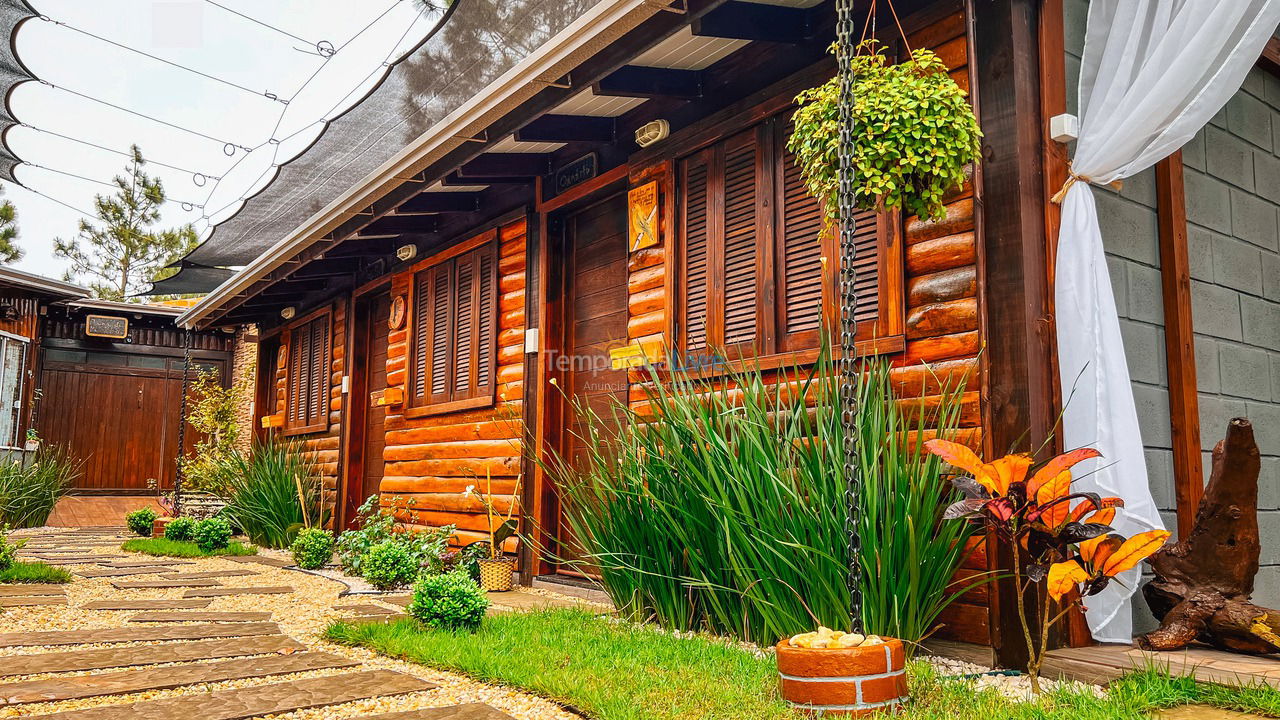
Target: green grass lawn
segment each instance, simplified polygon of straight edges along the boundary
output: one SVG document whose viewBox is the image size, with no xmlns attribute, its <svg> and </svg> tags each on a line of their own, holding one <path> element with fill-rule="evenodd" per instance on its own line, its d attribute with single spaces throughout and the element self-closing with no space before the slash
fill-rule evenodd
<svg viewBox="0 0 1280 720">
<path fill-rule="evenodd" d="M 71 581 L 71 575 L 64 569 L 52 566 L 42 562 L 15 561 L 9 568 L 0 572 L 0 583 L 43 583 L 56 584 L 67 583 Z"/>
<path fill-rule="evenodd" d="M 481 681 L 520 688 L 575 708 L 596 720 L 757 720 L 806 717 L 787 708 L 777 695 L 775 661 L 710 638 L 679 639 L 641 627 L 605 621 L 581 611 L 555 610 L 535 613 L 512 613 L 486 618 L 479 633 L 457 634 L 424 628 L 411 619 L 390 623 L 335 623 L 326 630 L 326 637 L 333 642 L 366 647 L 382 654 L 468 675 Z M 1154 670 L 1135 673 L 1110 684 L 1106 699 L 1073 690 L 1047 693 L 1034 703 L 1015 703 L 992 690 L 978 691 L 972 682 L 938 676 L 930 665 L 918 661 L 910 666 L 911 703 L 893 718 L 904 720 L 1149 720 L 1154 709 L 1201 703 L 1280 718 L 1280 692 L 1265 688 L 1234 689 L 1198 684 L 1189 678 L 1174 678 Z"/>
<path fill-rule="evenodd" d="M 204 551 L 194 542 L 175 541 L 164 538 L 139 538 L 125 541 L 121 546 L 122 550 L 156 556 L 181 557 L 240 556 L 257 554 L 257 548 L 248 544 L 233 541 L 228 547 L 208 552 Z"/>
</svg>

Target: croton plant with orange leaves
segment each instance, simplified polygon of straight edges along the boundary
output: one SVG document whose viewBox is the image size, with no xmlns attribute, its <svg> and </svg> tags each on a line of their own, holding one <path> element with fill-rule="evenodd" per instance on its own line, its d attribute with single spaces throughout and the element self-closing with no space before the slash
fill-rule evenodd
<svg viewBox="0 0 1280 720">
<path fill-rule="evenodd" d="M 1045 582 L 1045 595 L 1038 594 L 1040 609 L 1039 643 L 1034 638 L 1025 607 L 1017 607 L 1030 655 L 1028 669 L 1034 689 L 1039 692 L 1038 674 L 1048 640 L 1049 629 L 1085 598 L 1101 592 L 1117 575 L 1131 569 L 1162 546 L 1170 533 L 1156 529 L 1127 539 L 1113 532 L 1112 523 L 1123 500 L 1117 497 L 1102 497 L 1095 493 L 1072 491 L 1072 468 L 1080 462 L 1102 456 L 1092 448 L 1076 449 L 1053 458 L 1034 469 L 1031 455 L 1010 454 L 985 464 L 968 446 L 936 438 L 925 443 L 927 450 L 969 475 L 957 475 L 950 481 L 965 497 L 948 508 L 943 519 L 963 519 L 984 524 L 1000 541 L 1014 543 L 1025 552 L 1013 552 L 1013 575 L 1022 597 L 1032 583 Z M 1056 616 L 1051 616 L 1049 599 L 1063 606 Z"/>
</svg>

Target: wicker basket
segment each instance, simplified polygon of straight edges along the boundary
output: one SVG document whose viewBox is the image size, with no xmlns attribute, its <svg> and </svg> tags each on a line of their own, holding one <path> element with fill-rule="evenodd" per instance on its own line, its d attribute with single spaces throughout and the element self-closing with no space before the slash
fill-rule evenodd
<svg viewBox="0 0 1280 720">
<path fill-rule="evenodd" d="M 514 559 L 504 557 L 495 559 L 491 558 L 482 558 L 478 560 L 480 576 L 480 585 L 486 592 L 504 592 L 513 590 L 512 575 L 514 568 Z"/>
</svg>

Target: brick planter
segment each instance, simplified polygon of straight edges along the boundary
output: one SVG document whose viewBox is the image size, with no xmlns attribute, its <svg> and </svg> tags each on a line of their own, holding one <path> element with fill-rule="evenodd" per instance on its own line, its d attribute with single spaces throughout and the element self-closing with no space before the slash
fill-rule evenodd
<svg viewBox="0 0 1280 720">
<path fill-rule="evenodd" d="M 160 538 L 164 536 L 165 528 L 174 518 L 168 517 L 158 517 L 153 521 L 152 530 L 152 538 Z"/>
<path fill-rule="evenodd" d="M 791 646 L 789 639 L 784 639 L 776 646 L 782 696 L 793 706 L 816 714 L 837 717 L 862 717 L 895 707 L 907 697 L 904 650 L 901 641 L 887 638 L 884 643 L 855 648 L 804 648 Z"/>
</svg>

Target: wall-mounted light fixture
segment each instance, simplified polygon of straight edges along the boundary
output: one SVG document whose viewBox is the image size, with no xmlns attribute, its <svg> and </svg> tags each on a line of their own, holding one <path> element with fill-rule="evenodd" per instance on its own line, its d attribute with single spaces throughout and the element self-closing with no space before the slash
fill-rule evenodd
<svg viewBox="0 0 1280 720">
<path fill-rule="evenodd" d="M 295 317 L 296 313 L 296 307 L 292 306 L 287 306 L 282 308 L 280 312 L 281 317 L 286 320 L 289 320 Z"/>
<path fill-rule="evenodd" d="M 638 146 L 642 147 L 648 147 L 668 137 L 670 133 L 670 126 L 668 121 L 664 119 L 657 119 L 649 122 L 637 129 L 635 133 L 635 139 Z"/>
<path fill-rule="evenodd" d="M 408 261 L 416 257 L 418 250 L 416 245 L 412 244 L 407 244 L 397 248 L 395 253 L 397 258 L 401 261 Z"/>
</svg>

